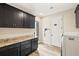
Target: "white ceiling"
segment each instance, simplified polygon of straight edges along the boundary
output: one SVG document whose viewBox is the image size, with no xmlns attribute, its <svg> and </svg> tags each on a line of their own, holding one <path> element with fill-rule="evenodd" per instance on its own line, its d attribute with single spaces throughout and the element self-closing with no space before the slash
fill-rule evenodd
<svg viewBox="0 0 79 59">
<path fill-rule="evenodd" d="M 36 16 L 45 16 L 59 12 L 63 11 L 74 8 L 78 5 L 75 3 L 8 3 L 8 4 L 18 8 L 32 14 Z M 50 7 L 53 7 L 53 9 L 50 9 Z"/>
</svg>

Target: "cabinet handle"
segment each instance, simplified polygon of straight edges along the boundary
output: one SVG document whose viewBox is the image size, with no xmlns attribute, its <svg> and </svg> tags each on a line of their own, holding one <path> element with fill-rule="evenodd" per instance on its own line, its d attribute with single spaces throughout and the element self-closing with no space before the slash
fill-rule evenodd
<svg viewBox="0 0 79 59">
<path fill-rule="evenodd" d="M 69 40 L 74 40 L 74 38 L 69 38 Z"/>
<path fill-rule="evenodd" d="M 16 24 L 15 25 L 16 27 Z"/>
<path fill-rule="evenodd" d="M 53 34 L 50 35 L 53 36 Z"/>
<path fill-rule="evenodd" d="M 14 23 L 13 26 L 14 28 Z"/>
<path fill-rule="evenodd" d="M 13 27 L 17 26 L 15 25 L 17 24 L 13 24 Z"/>
</svg>

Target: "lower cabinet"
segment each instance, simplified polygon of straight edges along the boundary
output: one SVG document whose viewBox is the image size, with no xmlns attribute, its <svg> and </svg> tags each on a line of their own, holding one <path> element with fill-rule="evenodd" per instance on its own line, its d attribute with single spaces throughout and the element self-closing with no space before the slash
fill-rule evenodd
<svg viewBox="0 0 79 59">
<path fill-rule="evenodd" d="M 17 44 L 15 44 L 1 48 L 0 49 L 0 56 L 19 56 L 20 47 L 19 49 L 20 45 L 19 43 Z"/>
<path fill-rule="evenodd" d="M 37 50 L 38 46 L 38 38 L 34 38 L 33 40 L 32 38 L 32 51 L 33 51 Z"/>
<path fill-rule="evenodd" d="M 26 56 L 30 54 L 31 53 L 33 52 L 31 51 L 35 51 L 38 47 L 38 39 L 36 38 L 29 40 L 18 43 L 10 45 L 3 47 L 0 48 L 0 56 Z"/>
<path fill-rule="evenodd" d="M 29 40 L 27 41 L 21 42 L 21 56 L 23 56 L 27 55 L 31 53 L 31 40 Z"/>
</svg>

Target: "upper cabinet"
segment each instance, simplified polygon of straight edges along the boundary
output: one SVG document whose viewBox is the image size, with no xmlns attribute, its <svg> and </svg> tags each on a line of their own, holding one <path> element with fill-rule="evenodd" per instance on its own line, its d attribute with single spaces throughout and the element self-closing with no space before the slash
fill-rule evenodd
<svg viewBox="0 0 79 59">
<path fill-rule="evenodd" d="M 9 27 L 18 28 L 22 27 L 23 22 L 22 21 L 23 19 L 24 18 L 19 15 L 23 13 L 19 10 L 8 5 L 4 5 L 4 17 L 5 15 L 4 20 L 4 27 Z"/>
<path fill-rule="evenodd" d="M 29 14 L 24 13 L 23 16 L 24 14 L 23 23 L 23 27 L 26 28 L 26 27 L 29 28 L 34 28 L 35 26 L 35 17 Z"/>
<path fill-rule="evenodd" d="M 3 13 L 3 7 L 1 3 L 0 8 L 0 28 L 2 26 L 4 22 L 3 21 L 3 17 L 4 19 L 3 15 L 4 11 Z"/>
<path fill-rule="evenodd" d="M 79 28 L 79 6 L 78 4 L 75 11 L 76 19 L 76 27 Z"/>
<path fill-rule="evenodd" d="M 23 14 L 24 18 L 23 16 L 23 27 L 25 28 L 29 28 L 30 27 L 29 23 L 30 25 L 30 18 L 28 14 L 24 13 Z"/>
<path fill-rule="evenodd" d="M 35 17 L 31 15 L 29 16 L 30 20 L 29 18 L 30 22 L 30 26 L 28 27 L 33 28 L 35 26 L 34 22 L 35 22 L 34 18 L 35 20 Z"/>
<path fill-rule="evenodd" d="M 0 27 L 4 27 L 13 28 L 34 28 L 35 26 L 34 27 L 35 21 L 35 16 L 32 15 L 18 9 L 6 4 L 0 4 Z M 34 18 L 29 18 L 32 16 Z M 31 19 L 31 20 L 30 21 L 30 19 Z M 34 23 L 31 23 L 32 22 Z"/>
</svg>

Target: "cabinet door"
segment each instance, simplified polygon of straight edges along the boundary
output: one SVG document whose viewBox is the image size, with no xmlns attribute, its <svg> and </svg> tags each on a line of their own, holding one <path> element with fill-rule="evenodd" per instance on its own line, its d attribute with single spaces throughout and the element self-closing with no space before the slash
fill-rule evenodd
<svg viewBox="0 0 79 59">
<path fill-rule="evenodd" d="M 26 56 L 31 53 L 31 47 L 25 49 L 21 49 L 21 56 L 25 56 L 26 54 Z"/>
<path fill-rule="evenodd" d="M 32 28 L 35 28 L 35 17 L 31 15 L 30 15 L 29 19 L 30 17 L 30 26 L 28 27 Z"/>
<path fill-rule="evenodd" d="M 35 26 L 35 17 L 29 14 L 24 13 L 23 16 L 24 14 L 23 23 L 23 27 L 26 28 L 34 28 Z"/>
<path fill-rule="evenodd" d="M 14 12 L 13 8 L 6 4 L 3 5 L 4 11 L 4 22 L 3 27 L 13 27 L 14 17 Z"/>
<path fill-rule="evenodd" d="M 79 38 L 77 37 L 72 37 L 74 36 L 70 37 L 65 37 L 64 42 L 64 46 L 65 52 L 63 52 L 65 53 L 61 52 L 66 55 L 64 56 L 79 56 L 79 46 L 78 48 L 79 44 Z"/>
<path fill-rule="evenodd" d="M 21 56 L 24 56 L 29 54 L 30 52 L 31 54 L 31 40 L 27 40 L 29 41 L 25 41 L 21 43 Z"/>
<path fill-rule="evenodd" d="M 21 27 L 22 27 L 23 23 L 22 21 L 23 17 L 23 13 L 19 10 L 13 7 L 6 4 L 4 4 L 4 18 L 5 16 L 4 21 L 4 27 L 12 27 L 10 28 L 14 27 L 12 28 L 16 27 L 14 28 L 18 27 L 16 28 Z"/>
<path fill-rule="evenodd" d="M 35 51 L 38 47 L 38 39 L 36 38 L 34 39 L 32 39 L 32 51 Z"/>
<path fill-rule="evenodd" d="M 35 26 L 35 17 L 29 14 L 25 13 L 22 11 L 18 9 L 4 3 L 2 4 L 0 4 L 0 27 L 4 27 L 15 28 L 23 28 L 21 27 L 28 28 L 34 28 Z"/>
<path fill-rule="evenodd" d="M 79 28 L 79 10 L 77 10 L 76 15 L 76 27 Z"/>
<path fill-rule="evenodd" d="M 19 50 L 20 52 L 19 48 L 19 44 L 13 44 L 15 45 L 8 46 L 1 48 L 0 49 L 0 56 L 18 56 L 19 54 Z"/>
<path fill-rule="evenodd" d="M 75 11 L 76 17 L 76 27 L 79 28 L 79 6 L 78 4 Z"/>
<path fill-rule="evenodd" d="M 3 5 L 4 4 L 0 3 L 0 27 L 3 27 L 4 20 L 3 22 L 4 16 L 4 12 Z"/>
<path fill-rule="evenodd" d="M 15 23 L 14 27 L 18 28 L 22 28 L 23 26 L 23 12 L 22 12 L 19 10 L 15 8 L 14 9 L 14 14 L 15 12 L 14 19 L 14 25 Z"/>
<path fill-rule="evenodd" d="M 29 26 L 30 23 L 29 20 L 29 15 L 25 13 L 23 13 L 23 27 L 25 28 L 29 28 L 30 24 Z"/>
</svg>

